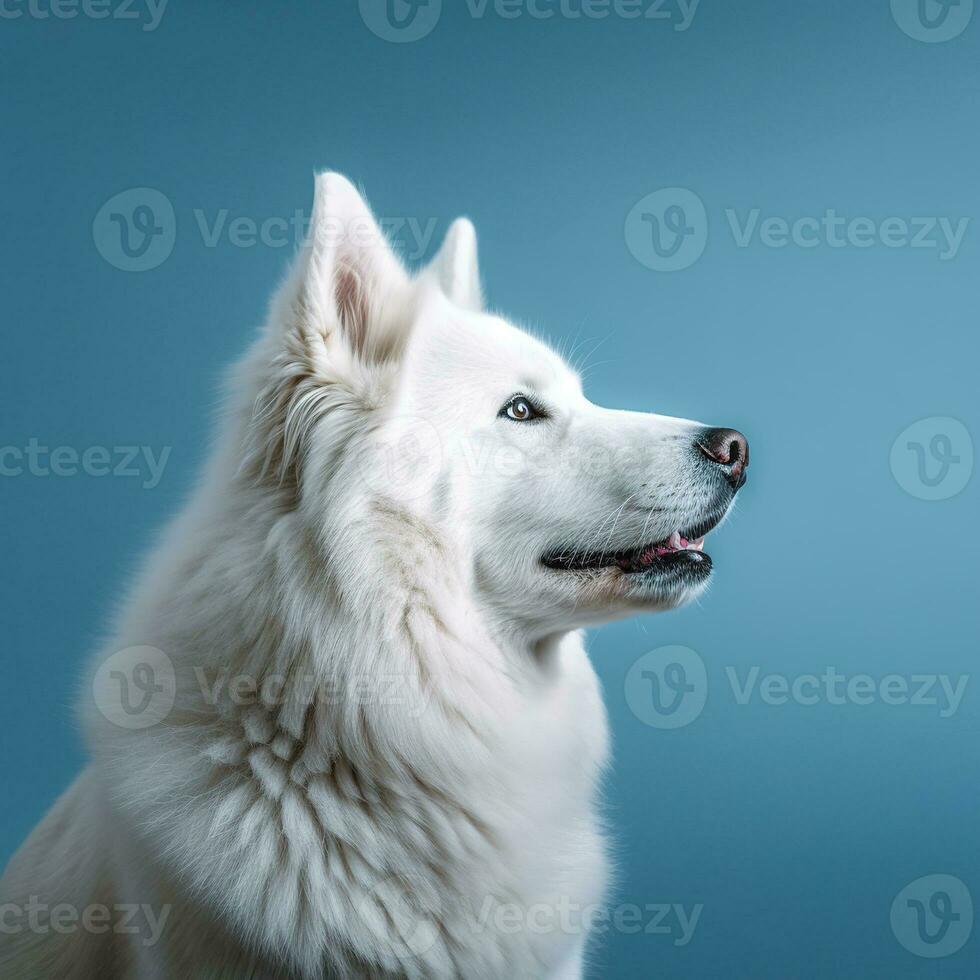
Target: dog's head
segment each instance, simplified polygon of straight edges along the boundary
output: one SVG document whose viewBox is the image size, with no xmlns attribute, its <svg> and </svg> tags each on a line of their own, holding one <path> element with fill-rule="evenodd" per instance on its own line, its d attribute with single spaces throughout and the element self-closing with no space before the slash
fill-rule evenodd
<svg viewBox="0 0 980 980">
<path fill-rule="evenodd" d="M 415 548 L 431 549 L 460 576 L 477 604 L 503 628 L 512 626 L 542 635 L 639 611 L 673 608 L 702 593 L 713 568 L 702 539 L 724 519 L 745 479 L 749 448 L 741 433 L 680 419 L 600 408 L 585 399 L 578 376 L 546 345 L 483 308 L 474 231 L 465 219 L 454 223 L 434 263 L 414 278 L 403 269 L 355 188 L 342 177 L 331 173 L 318 178 L 309 242 L 273 311 L 273 323 L 265 342 L 258 400 L 251 428 L 253 472 L 275 472 L 280 485 L 292 489 L 295 508 L 327 533 L 333 557 L 353 576 L 385 574 L 385 563 Z M 393 515 L 402 515 L 396 541 L 374 540 Z"/>
</svg>

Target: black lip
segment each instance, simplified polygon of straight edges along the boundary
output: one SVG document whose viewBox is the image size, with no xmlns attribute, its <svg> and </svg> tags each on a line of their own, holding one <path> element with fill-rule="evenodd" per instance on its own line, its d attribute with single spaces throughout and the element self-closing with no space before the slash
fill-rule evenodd
<svg viewBox="0 0 980 980">
<path fill-rule="evenodd" d="M 712 559 L 707 553 L 690 550 L 686 550 L 658 557 L 650 566 L 636 574 L 680 574 L 695 579 L 705 577 L 711 573 L 713 565 Z"/>
<path fill-rule="evenodd" d="M 725 508 L 699 523 L 686 530 L 681 530 L 681 536 L 690 541 L 695 541 L 704 536 L 715 528 L 722 520 L 728 512 L 727 505 Z"/>
<path fill-rule="evenodd" d="M 713 562 L 707 553 L 689 550 L 663 555 L 643 565 L 639 564 L 639 556 L 650 547 L 665 544 L 665 542 L 648 542 L 637 547 L 607 552 L 586 552 L 570 547 L 555 549 L 541 558 L 542 564 L 553 570 L 564 571 L 597 571 L 609 568 L 618 568 L 628 574 L 663 572 L 682 567 L 710 572 Z M 727 512 L 727 506 L 679 533 L 690 542 L 704 536 L 719 524 Z"/>
</svg>

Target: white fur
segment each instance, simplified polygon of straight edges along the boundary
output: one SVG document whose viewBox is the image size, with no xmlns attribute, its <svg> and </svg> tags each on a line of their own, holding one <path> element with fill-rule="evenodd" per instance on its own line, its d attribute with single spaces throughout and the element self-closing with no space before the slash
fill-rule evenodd
<svg viewBox="0 0 980 980">
<path fill-rule="evenodd" d="M 638 593 L 617 570 L 584 576 L 543 569 L 541 555 L 569 540 L 597 549 L 660 540 L 708 505 L 712 485 L 689 452 L 695 423 L 601 409 L 584 400 L 577 376 L 548 347 L 483 309 L 473 226 L 457 221 L 434 265 L 414 279 L 400 267 L 355 189 L 342 176 L 318 177 L 310 242 L 274 301 L 262 336 L 232 378 L 229 407 L 216 452 L 188 508 L 167 532 L 122 610 L 95 666 L 119 649 L 147 645 L 163 650 L 176 667 L 176 702 L 163 722 L 142 730 L 114 724 L 94 708 L 91 685 L 81 701 L 93 761 L 15 856 L 0 886 L 0 903 L 130 904 L 168 910 L 160 937 L 39 930 L 0 935 L 0 974 L 6 977 L 153 980 L 168 978 L 578 978 L 587 936 L 526 926 L 527 912 L 569 903 L 581 909 L 602 900 L 607 881 L 605 848 L 594 801 L 609 739 L 600 693 L 577 628 L 617 616 L 677 605 L 699 590 Z M 223 675 L 286 679 L 290 697 L 210 698 L 205 693 Z M 547 423 L 524 424 L 497 417 L 501 405 L 515 392 L 533 393 L 553 414 Z M 300 677 L 331 697 L 292 695 Z M 386 697 L 378 679 L 403 694 Z"/>
</svg>

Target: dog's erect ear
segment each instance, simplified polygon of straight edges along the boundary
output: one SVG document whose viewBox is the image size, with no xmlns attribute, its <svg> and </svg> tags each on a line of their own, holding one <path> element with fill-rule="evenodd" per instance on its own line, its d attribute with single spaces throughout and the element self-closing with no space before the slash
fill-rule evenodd
<svg viewBox="0 0 980 980">
<path fill-rule="evenodd" d="M 480 311 L 484 307 L 479 271 L 476 232 L 471 222 L 465 218 L 459 218 L 451 225 L 441 249 L 426 271 L 438 282 L 443 293 L 459 307 L 473 311 Z"/>
<path fill-rule="evenodd" d="M 353 185 L 340 174 L 327 172 L 316 176 L 315 196 L 301 277 L 300 293 L 307 328 L 320 332 L 328 349 L 339 343 L 363 362 L 382 360 L 389 355 L 396 340 L 393 334 L 400 306 L 405 299 L 410 281 L 367 205 Z"/>
</svg>

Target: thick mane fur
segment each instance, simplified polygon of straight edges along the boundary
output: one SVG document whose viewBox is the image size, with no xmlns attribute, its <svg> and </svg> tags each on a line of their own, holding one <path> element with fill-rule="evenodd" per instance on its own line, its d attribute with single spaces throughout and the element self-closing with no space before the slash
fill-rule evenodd
<svg viewBox="0 0 980 980">
<path fill-rule="evenodd" d="M 96 665 L 123 648 L 150 646 L 162 651 L 175 670 L 175 699 L 164 721 L 146 731 L 114 724 L 93 707 L 90 680 L 82 704 L 94 761 L 10 867 L 1 895 L 17 902 L 41 889 L 53 901 L 143 904 L 168 911 L 166 926 L 153 946 L 115 936 L 90 947 L 26 935 L 15 942 L 16 963 L 41 962 L 45 977 L 170 978 L 527 978 L 551 976 L 579 957 L 585 935 L 507 928 L 499 910 L 598 902 L 605 886 L 605 860 L 592 805 L 608 742 L 598 687 L 575 632 L 530 650 L 474 601 L 470 568 L 430 517 L 383 490 L 364 467 L 376 422 L 396 381 L 405 325 L 415 316 L 407 276 L 396 267 L 326 261 L 313 245 L 280 291 L 260 340 L 231 377 L 233 393 L 217 450 L 188 507 L 167 532 L 133 590 Z M 62 881 L 55 841 L 65 834 L 87 860 Z"/>
</svg>

